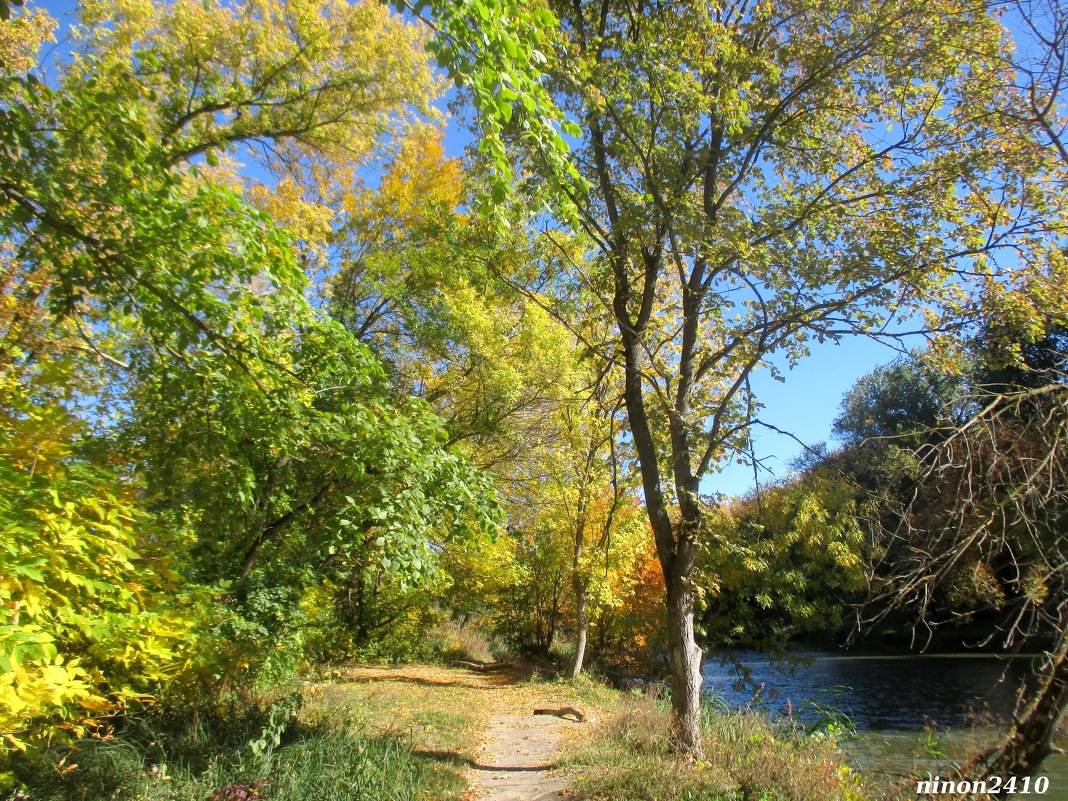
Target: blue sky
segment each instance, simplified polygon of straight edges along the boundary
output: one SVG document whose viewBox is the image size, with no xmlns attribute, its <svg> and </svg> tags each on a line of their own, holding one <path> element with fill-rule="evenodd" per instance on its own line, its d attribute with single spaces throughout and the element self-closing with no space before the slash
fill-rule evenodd
<svg viewBox="0 0 1068 801">
<path fill-rule="evenodd" d="M 755 392 L 765 407 L 759 416 L 766 422 L 792 434 L 809 446 L 824 440 L 833 446 L 830 427 L 838 414 L 841 398 L 860 377 L 901 355 L 885 344 L 865 337 L 851 336 L 838 343 L 812 343 L 810 356 L 799 363 L 795 369 L 784 373 L 785 382 L 776 382 L 765 372 L 755 376 L 752 383 Z M 790 461 L 800 455 L 803 449 L 794 439 L 759 427 L 754 436 L 757 456 L 768 470 L 760 470 L 761 483 L 786 474 Z M 734 495 L 743 493 L 754 485 L 752 467 L 733 465 L 706 481 L 702 489 Z M 920 337 L 909 345 L 916 347 L 923 345 Z"/>
<path fill-rule="evenodd" d="M 885 344 L 862 337 L 848 337 L 837 343 L 812 343 L 810 356 L 792 370 L 784 371 L 785 382 L 774 381 L 766 371 L 753 376 L 752 386 L 765 407 L 760 415 L 763 420 L 791 434 L 808 445 L 831 440 L 831 425 L 838 412 L 841 399 L 859 377 L 900 355 Z M 756 456 L 763 462 L 759 477 L 762 483 L 786 474 L 790 462 L 802 452 L 802 446 L 792 438 L 765 429 L 755 431 Z M 703 491 L 737 495 L 747 492 L 753 485 L 753 467 L 733 464 L 707 479 L 702 486 Z M 452 156 L 462 156 L 464 147 L 470 143 L 471 135 L 459 121 L 450 119 L 446 131 L 446 150 Z M 71 0 L 28 0 L 27 5 L 43 7 L 60 20 L 61 28 L 57 33 L 60 39 L 76 3 Z M 918 338 L 908 346 L 917 347 L 923 343 Z M 56 49 L 56 55 L 61 54 L 64 48 L 61 43 Z M 440 106 L 445 111 L 445 100 Z"/>
</svg>

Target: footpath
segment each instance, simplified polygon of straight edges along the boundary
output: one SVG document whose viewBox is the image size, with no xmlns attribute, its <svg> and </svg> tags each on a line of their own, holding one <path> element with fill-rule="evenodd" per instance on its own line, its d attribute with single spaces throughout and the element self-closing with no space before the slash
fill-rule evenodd
<svg viewBox="0 0 1068 801">
<path fill-rule="evenodd" d="M 582 725 L 581 714 L 570 707 L 561 707 L 558 698 L 549 697 L 544 687 L 521 683 L 524 673 L 522 668 L 515 666 L 502 670 L 471 669 L 472 678 L 496 685 L 501 691 L 490 696 L 494 704 L 478 757 L 471 765 L 469 773 L 469 797 L 474 801 L 561 801 L 570 782 L 566 776 L 556 770 L 561 739 L 569 729 Z"/>
<path fill-rule="evenodd" d="M 393 726 L 400 725 L 401 709 L 436 709 L 458 725 L 463 718 L 476 727 L 451 739 L 458 740 L 445 751 L 439 746 L 417 747 L 416 754 L 461 768 L 468 785 L 464 801 L 565 801 L 571 779 L 558 769 L 559 752 L 565 738 L 578 732 L 586 725 L 582 713 L 570 706 L 576 702 L 567 688 L 527 680 L 530 670 L 519 665 L 493 666 L 487 670 L 476 664 L 467 669 L 414 665 L 399 667 L 353 667 L 347 677 L 369 691 L 365 700 L 398 711 Z M 436 724 L 438 742 L 443 739 L 440 722 Z"/>
</svg>

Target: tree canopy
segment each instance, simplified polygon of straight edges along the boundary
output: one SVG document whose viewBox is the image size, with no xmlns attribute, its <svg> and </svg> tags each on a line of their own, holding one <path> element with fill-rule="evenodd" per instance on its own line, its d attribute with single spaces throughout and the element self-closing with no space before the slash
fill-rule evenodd
<svg viewBox="0 0 1068 801">
<path fill-rule="evenodd" d="M 233 5 L 83 4 L 74 53 L 54 86 L 15 71 L 22 63 L 5 60 L 0 108 L 0 230 L 4 289 L 0 370 L 3 388 L 4 566 L 0 597 L 14 614 L 2 629 L 4 747 L 22 750 L 83 733 L 91 716 L 124 708 L 170 680 L 172 693 L 264 666 L 296 630 L 306 592 L 323 580 L 338 585 L 370 561 L 402 583 L 422 584 L 435 574 L 441 544 L 451 536 L 494 531 L 498 518 L 488 479 L 449 446 L 445 424 L 424 401 L 399 392 L 373 351 L 309 304 L 294 231 L 250 202 L 263 196 L 226 176 L 238 144 L 280 174 L 368 158 L 389 148 L 427 108 L 437 88 L 417 32 L 374 4 L 273 3 Z M 31 16 L 12 52 L 31 52 L 45 27 Z M 289 645 L 284 658 L 300 660 L 299 649 Z"/>
</svg>

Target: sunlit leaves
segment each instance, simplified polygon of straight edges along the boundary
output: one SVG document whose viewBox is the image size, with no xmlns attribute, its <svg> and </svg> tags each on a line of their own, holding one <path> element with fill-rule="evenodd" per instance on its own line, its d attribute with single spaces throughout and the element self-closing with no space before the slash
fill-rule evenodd
<svg viewBox="0 0 1068 801">
<path fill-rule="evenodd" d="M 851 483 L 826 472 L 814 471 L 790 483 L 761 490 L 710 515 L 708 537 L 703 544 L 698 581 L 705 637 L 714 642 L 777 645 L 800 632 L 831 629 L 840 622 L 840 610 L 845 596 L 864 587 L 864 536 L 857 516 L 855 490 Z"/>
<path fill-rule="evenodd" d="M 426 404 L 395 391 L 378 360 L 348 332 L 311 310 L 294 236 L 304 248 L 330 233 L 337 196 L 324 191 L 317 204 L 306 192 L 337 186 L 323 177 L 326 167 L 376 155 L 428 108 L 436 87 L 419 34 L 377 5 L 336 2 L 153 3 L 84 3 L 71 64 L 61 66 L 55 86 L 4 72 L 0 78 L 0 386 L 2 397 L 0 600 L 6 616 L 0 634 L 5 670 L 0 715 L 10 746 L 81 733 L 90 715 L 113 711 L 181 671 L 180 687 L 249 675 L 278 651 L 299 662 L 300 642 L 283 644 L 298 601 L 318 573 L 338 577 L 353 563 L 337 560 L 370 542 L 376 563 L 397 582 L 424 585 L 435 572 L 435 544 L 498 524 L 488 480 L 448 446 L 445 425 Z M 271 169 L 288 172 L 278 186 L 245 192 L 238 174 L 239 146 L 255 144 Z M 189 597 L 172 618 L 179 579 Z M 211 617 L 194 638 L 190 620 Z M 231 588 L 224 599 L 207 586 Z M 75 371 L 77 355 L 90 365 Z"/>
<path fill-rule="evenodd" d="M 491 168 L 478 210 L 506 228 L 508 219 L 501 209 L 513 190 L 514 168 L 505 144 L 512 139 L 540 154 L 548 168 L 536 195 L 563 217 L 574 217 L 573 195 L 584 186 L 583 178 L 567 157 L 569 149 L 560 132 L 576 135 L 575 123 L 566 120 L 544 85 L 543 72 L 550 43 L 550 35 L 559 23 L 547 4 L 514 2 L 496 3 L 483 0 L 432 0 L 413 4 L 417 14 L 428 10 L 437 34 L 429 45 L 438 63 L 458 85 L 470 91 L 475 108 L 479 111 L 480 135 L 479 149 Z"/>
<path fill-rule="evenodd" d="M 25 72 L 33 66 L 36 52 L 43 42 L 54 40 L 53 32 L 56 22 L 46 12 L 38 8 L 28 10 L 9 19 L 7 3 L 3 1 L 0 5 L 0 18 L 4 19 L 4 24 L 0 25 L 0 73 L 12 73 Z"/>
<path fill-rule="evenodd" d="M 343 165 L 365 157 L 420 114 L 427 114 L 436 88 L 420 33 L 376 3 L 333 0 L 256 0 L 235 5 L 193 2 L 189 0 L 158 4 L 135 0 L 82 3 L 80 35 L 91 58 L 76 65 L 87 74 L 98 72 L 94 59 L 132 69 L 138 82 L 155 96 L 155 127 L 172 159 L 189 159 L 197 154 L 243 142 L 258 143 L 254 152 L 279 171 L 301 156 Z"/>
<path fill-rule="evenodd" d="M 179 589 L 163 555 L 174 537 L 135 505 L 135 491 L 103 470 L 79 464 L 61 467 L 43 465 L 40 473 L 12 467 L 11 439 L 0 439 L 0 607 L 5 611 L 0 627 L 0 724 L 0 755 L 13 748 L 20 751 L 79 736 L 91 726 L 93 716 L 118 710 L 190 665 L 195 625 L 190 606 L 175 598 Z"/>
<path fill-rule="evenodd" d="M 970 297 L 958 271 L 1014 268 L 991 260 L 1015 247 L 1028 261 L 1046 258 L 1040 232 L 1059 230 L 1065 214 L 1051 179 L 1058 166 L 1040 155 L 995 112 L 1004 85 L 1001 31 L 981 4 L 894 3 L 880 6 L 797 2 L 759 5 L 747 11 L 702 3 L 670 5 L 637 20 L 612 3 L 559 7 L 563 21 L 547 68 L 556 99 L 588 132 L 574 159 L 595 187 L 585 206 L 583 225 L 616 273 L 615 290 L 631 299 L 620 327 L 633 326 L 644 301 L 649 301 L 643 376 L 658 426 L 683 415 L 694 434 L 693 469 L 701 473 L 744 443 L 706 440 L 702 432 L 736 432 L 753 405 L 738 377 L 765 366 L 768 353 L 791 366 L 806 355 L 806 341 L 883 330 L 887 323 L 925 308 L 940 308 L 932 328 L 965 309 Z M 696 381 L 677 374 L 688 347 L 697 366 Z M 654 293 L 648 299 L 650 257 L 661 259 Z M 684 314 L 698 330 L 692 346 L 683 346 Z M 613 294 L 598 286 L 608 308 Z"/>
</svg>

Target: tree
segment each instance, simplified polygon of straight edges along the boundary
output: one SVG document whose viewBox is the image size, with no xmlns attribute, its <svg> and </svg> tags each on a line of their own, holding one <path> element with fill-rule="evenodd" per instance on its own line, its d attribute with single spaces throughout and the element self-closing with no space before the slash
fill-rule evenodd
<svg viewBox="0 0 1068 801">
<path fill-rule="evenodd" d="M 261 382 L 272 381 L 267 393 L 251 378 L 227 373 L 225 360 L 217 354 L 191 354 L 181 369 L 157 369 L 150 355 L 134 351 L 131 360 L 140 369 L 129 396 L 135 405 L 122 426 L 124 444 L 142 460 L 141 471 L 153 492 L 154 508 L 164 509 L 194 528 L 198 535 L 195 568 L 201 579 L 239 581 L 267 560 L 275 583 L 306 582 L 309 568 L 326 577 L 369 558 L 386 569 L 416 582 L 435 571 L 435 546 L 453 534 L 495 528 L 488 475 L 478 473 L 468 461 L 447 448 L 447 427 L 421 399 L 398 397 L 375 358 L 336 323 L 291 317 L 292 309 L 284 305 L 261 318 L 262 326 L 285 340 L 285 376 L 266 374 Z"/>
<path fill-rule="evenodd" d="M 530 5 L 516 0 L 417 0 L 393 0 L 398 10 L 409 9 L 422 18 L 427 12 L 434 17 L 429 26 L 436 34 L 428 44 L 437 61 L 457 86 L 467 89 L 479 117 L 480 136 L 479 151 L 487 157 L 484 191 L 480 192 L 479 212 L 506 228 L 510 221 L 503 202 L 513 194 L 515 173 L 505 145 L 507 135 L 519 134 L 528 145 L 539 149 L 549 169 L 543 179 L 532 186 L 535 196 L 561 210 L 570 206 L 563 190 L 567 182 L 581 177 L 566 157 L 569 150 L 560 132 L 576 135 L 580 132 L 573 122 L 566 120 L 546 89 L 542 67 L 557 20 L 545 4 Z"/>
<path fill-rule="evenodd" d="M 611 392 L 602 366 L 580 358 L 572 335 L 537 304 L 510 288 L 516 276 L 532 272 L 551 246 L 550 242 L 527 239 L 524 231 L 500 231 L 461 209 L 470 193 L 457 162 L 444 158 L 441 144 L 430 133 L 407 140 L 377 187 L 355 187 L 345 194 L 346 219 L 336 235 L 340 269 L 330 282 L 330 310 L 388 361 L 398 381 L 427 398 L 448 421 L 452 438 L 479 464 L 494 472 L 524 535 L 538 541 L 520 550 L 521 562 L 532 569 L 556 548 L 541 540 L 566 535 L 573 543 L 571 583 L 576 643 L 572 674 L 581 672 L 589 622 L 586 612 L 590 563 L 605 546 L 611 533 L 611 513 L 603 522 L 590 519 L 590 509 L 611 475 L 620 471 L 613 447 L 617 436 L 618 392 Z M 548 592 L 551 626 L 538 626 L 535 647 L 543 649 L 554 634 L 562 600 L 555 590 Z M 584 312 L 586 327 L 604 324 Z M 555 586 L 558 576 L 541 571 L 543 578 Z"/>
<path fill-rule="evenodd" d="M 4 75 L 0 191 L 4 201 L 4 232 L 15 259 L 38 270 L 27 294 L 56 317 L 82 317 L 85 329 L 99 329 L 114 310 L 131 308 L 161 330 L 185 332 L 185 343 L 204 339 L 238 363 L 256 360 L 245 352 L 252 333 L 232 330 L 226 301 L 217 290 L 229 281 L 263 280 L 278 290 L 300 294 L 303 281 L 286 239 L 264 215 L 242 214 L 232 186 L 221 186 L 210 168 L 226 150 L 241 144 L 257 147 L 269 168 L 298 170 L 310 160 L 366 157 L 426 108 L 435 86 L 418 34 L 377 6 L 327 2 L 251 3 L 229 8 L 186 1 L 163 5 L 133 1 L 114 4 L 85 3 L 76 35 L 81 44 L 62 74 L 62 92 L 29 78 Z M 198 223 L 183 227 L 184 242 L 168 238 L 179 220 Z M 230 213 L 223 235 L 207 224 Z M 210 163 L 191 170 L 188 163 L 200 155 Z"/>
<path fill-rule="evenodd" d="M 603 602 L 598 605 L 592 618 L 590 641 L 592 650 L 602 668 L 621 668 L 628 676 L 641 675 L 660 678 L 665 670 L 666 638 L 663 574 L 656 555 L 654 545 L 647 531 L 647 518 L 642 508 L 638 512 L 642 518 L 641 541 L 634 544 L 643 546 L 634 550 L 635 560 L 628 572 L 620 571 L 621 580 L 613 584 L 616 591 L 611 602 Z"/>
<path fill-rule="evenodd" d="M 117 450 L 100 431 L 118 413 L 111 370 L 129 368 L 118 349 L 118 318 L 136 307 L 149 329 L 164 330 L 183 345 L 218 333 L 219 298 L 196 281 L 226 276 L 237 281 L 255 271 L 283 281 L 288 267 L 278 234 L 220 187 L 201 186 L 162 166 L 146 130 L 143 97 L 123 80 L 103 87 L 104 80 L 72 81 L 62 93 L 28 77 L 0 76 L 0 299 L 0 463 L 6 500 L 0 518 L 5 540 L 3 601 L 17 611 L 0 634 L 5 664 L 4 763 L 9 751 L 83 733 L 94 715 L 118 711 L 199 662 L 201 638 L 190 635 L 207 607 L 208 595 L 197 585 L 183 587 L 177 569 L 189 532 L 143 510 L 143 485 L 128 455 Z M 233 257 L 239 247 L 258 266 L 250 271 Z M 165 239 L 172 251 L 167 266 L 156 271 Z"/>
<path fill-rule="evenodd" d="M 799 633 L 829 631 L 842 624 L 841 611 L 848 608 L 846 600 L 864 588 L 864 535 L 857 516 L 857 492 L 850 482 L 829 468 L 815 467 L 792 480 L 770 487 L 764 487 L 709 514 L 708 535 L 702 546 L 697 583 L 701 597 L 701 621 L 705 640 L 712 643 L 778 647 Z"/>
<path fill-rule="evenodd" d="M 55 22 L 45 11 L 34 9 L 10 19 L 7 3 L 0 3 L 0 18 L 6 23 L 0 27 L 0 72 L 11 74 L 27 71 L 34 64 L 36 53 L 43 41 L 52 41 Z"/>
<path fill-rule="evenodd" d="M 1053 740 L 1068 710 L 1068 654 L 1064 598 L 1068 596 L 1068 555 L 1065 538 L 1066 403 L 1065 349 L 1055 347 L 1065 316 L 1063 300 L 1059 305 L 1040 306 L 1047 325 L 1036 330 L 1029 325 L 1010 338 L 1007 321 L 988 321 L 973 345 L 972 367 L 953 405 L 970 410 L 961 422 L 915 427 L 916 446 L 902 451 L 895 465 L 884 468 L 890 489 L 882 493 L 867 519 L 875 546 L 871 593 L 863 619 L 871 626 L 899 608 L 912 613 L 915 627 L 928 632 L 980 614 L 988 621 L 983 641 L 1007 649 L 1040 642 L 1045 649 L 1032 678 L 1021 687 L 1013 720 L 1006 737 L 976 757 L 968 768 L 983 775 L 1032 774 L 1053 749 Z M 1031 304 L 1019 296 L 1015 308 Z"/>
<path fill-rule="evenodd" d="M 575 633 L 575 652 L 569 671 L 570 678 L 579 677 L 583 667 L 587 645 L 590 614 L 589 595 L 599 556 L 603 553 L 606 568 L 609 561 L 608 555 L 621 493 L 619 459 L 616 452 L 616 409 L 611 406 L 616 400 L 609 395 L 607 377 L 602 376 L 584 402 L 564 411 L 566 440 L 575 459 L 567 476 L 569 486 L 560 489 L 568 491 L 570 512 L 568 516 L 572 547 L 571 581 L 574 605 Z"/>
<path fill-rule="evenodd" d="M 257 581 L 268 574 L 291 609 L 322 568 L 333 580 L 366 553 L 399 582 L 423 580 L 434 571 L 435 546 L 450 535 L 497 525 L 486 479 L 448 447 L 445 426 L 425 402 L 399 394 L 370 350 L 310 307 L 293 238 L 272 216 L 251 206 L 225 164 L 241 145 L 256 149 L 268 167 L 304 179 L 325 163 L 371 157 L 425 110 L 436 87 L 419 34 L 376 5 L 323 2 L 181 3 L 84 3 L 76 51 L 53 86 L 13 72 L 48 30 L 45 25 L 11 25 L 20 34 L 13 47 L 4 33 L 0 85 L 0 434 L 1 523 L 5 542 L 0 600 L 16 612 L 0 631 L 6 680 L 0 708 L 6 749 L 84 727 L 90 712 L 112 712 L 167 679 L 172 686 L 200 676 L 216 684 L 241 670 L 238 657 L 265 658 L 272 650 L 247 641 L 239 654 L 205 625 L 194 638 L 190 616 L 217 628 L 256 606 Z"/>
<path fill-rule="evenodd" d="M 105 459 L 87 460 L 80 447 L 89 426 L 60 401 L 79 368 L 77 360 L 51 355 L 30 393 L 9 373 L 0 371 L 0 391 L 5 401 L 0 414 L 0 599 L 6 613 L 0 629 L 0 789 L 11 788 L 9 757 L 17 753 L 32 758 L 51 743 L 68 743 L 92 729 L 96 716 L 118 714 L 198 663 L 204 591 L 180 582 L 175 555 L 184 547 L 186 536 L 140 507 L 141 486 L 127 475 L 130 466 L 121 453 L 108 451 Z"/>
<path fill-rule="evenodd" d="M 561 24 L 545 69 L 556 101 L 583 131 L 572 160 L 589 189 L 572 184 L 567 197 L 592 245 L 590 266 L 569 266 L 569 281 L 588 290 L 618 329 L 611 347 L 596 347 L 602 358 L 623 363 L 628 428 L 638 460 L 647 508 L 666 585 L 676 739 L 684 752 L 700 755 L 700 653 L 694 638 L 693 572 L 707 517 L 702 482 L 732 453 L 744 447 L 758 407 L 748 379 L 776 353 L 792 364 L 804 357 L 806 339 L 824 340 L 855 332 L 879 336 L 900 316 L 926 304 L 954 305 L 965 297 L 950 281 L 961 264 L 986 270 L 984 255 L 1013 243 L 1026 258 L 1046 246 L 1036 237 L 1062 210 L 1035 202 L 1045 186 L 1024 180 L 1012 149 L 999 152 L 997 116 L 988 114 L 1001 76 L 1000 29 L 982 4 L 924 3 L 902 0 L 873 7 L 862 3 L 688 4 L 554 3 Z"/>
<path fill-rule="evenodd" d="M 236 6 L 180 0 L 163 3 L 128 0 L 110 3 L 88 0 L 81 5 L 78 38 L 83 42 L 69 69 L 70 80 L 132 75 L 140 86 L 156 95 L 151 107 L 155 133 L 172 163 L 243 143 L 278 173 L 294 169 L 302 158 L 340 166 L 365 160 L 428 110 L 437 88 L 419 31 L 379 5 L 328 0 L 255 0 Z"/>
<path fill-rule="evenodd" d="M 541 514 L 512 529 L 508 536 L 513 538 L 516 569 L 514 576 L 516 583 L 508 587 L 505 596 L 509 601 L 498 616 L 498 629 L 519 651 L 545 657 L 556 641 L 566 617 L 570 572 L 570 544 L 558 528 L 559 523 L 543 510 Z"/>
<path fill-rule="evenodd" d="M 648 529 L 647 517 L 638 500 L 635 488 L 628 486 L 621 492 L 612 490 L 597 498 L 592 506 L 593 518 L 602 527 L 609 526 L 608 537 L 584 553 L 585 559 L 580 565 L 585 586 L 589 652 L 600 669 L 621 668 L 631 674 L 659 675 L 664 667 L 664 645 L 663 582 Z"/>
<path fill-rule="evenodd" d="M 337 252 L 337 271 L 325 286 L 329 312 L 387 363 L 395 383 L 427 400 L 448 423 L 451 441 L 460 445 L 482 467 L 494 470 L 505 482 L 528 451 L 539 451 L 556 437 L 552 426 L 545 423 L 569 396 L 575 357 L 568 332 L 535 303 L 519 295 L 494 275 L 528 272 L 537 261 L 536 247 L 521 231 L 499 231 L 464 208 L 472 204 L 478 175 L 464 175 L 457 160 L 445 158 L 438 132 L 423 129 L 404 141 L 377 187 L 351 184 L 342 190 L 343 216 L 330 242 Z"/>
<path fill-rule="evenodd" d="M 951 402 L 960 390 L 961 379 L 959 374 L 945 371 L 920 359 L 909 358 L 880 367 L 859 379 L 842 400 L 840 413 L 833 423 L 834 434 L 845 442 L 847 448 L 878 441 L 903 447 L 919 444 L 910 436 L 922 429 L 936 427 L 948 416 L 959 421 L 962 411 L 953 414 Z"/>
</svg>

